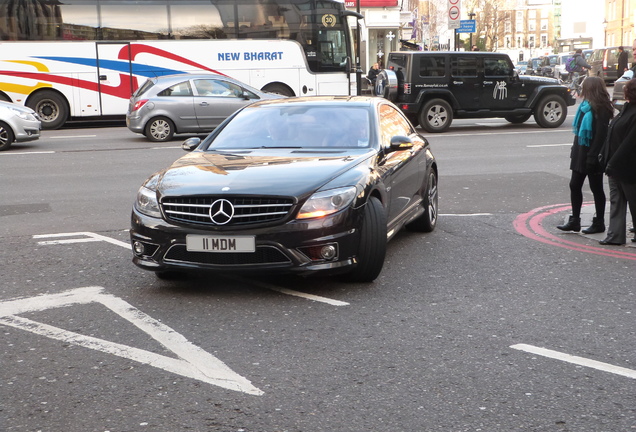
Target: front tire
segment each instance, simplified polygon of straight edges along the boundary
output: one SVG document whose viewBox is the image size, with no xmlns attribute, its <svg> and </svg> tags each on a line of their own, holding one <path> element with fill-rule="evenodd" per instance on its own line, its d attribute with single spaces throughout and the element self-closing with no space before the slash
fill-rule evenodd
<svg viewBox="0 0 636 432">
<path fill-rule="evenodd" d="M 386 253 L 387 243 L 387 218 L 385 210 L 381 202 L 376 197 L 371 197 L 365 206 L 364 213 L 364 217 L 360 231 L 360 241 L 357 256 L 357 265 L 350 273 L 346 275 L 346 279 L 351 282 L 371 282 L 376 279 L 382 269 Z"/>
<path fill-rule="evenodd" d="M 419 123 L 422 128 L 428 132 L 433 133 L 438 133 L 446 131 L 450 126 L 453 119 L 453 114 L 452 109 L 449 103 L 442 99 L 434 99 L 424 104 L 419 114 Z"/>
<path fill-rule="evenodd" d="M 7 150 L 11 145 L 15 139 L 14 134 L 11 128 L 4 122 L 0 122 L 0 151 Z"/>
<path fill-rule="evenodd" d="M 565 101 L 559 95 L 549 95 L 540 100 L 540 101 L 536 107 L 534 117 L 538 125 L 544 128 L 555 128 L 560 126 L 565 121 L 567 114 L 567 107 Z"/>
<path fill-rule="evenodd" d="M 156 142 L 165 142 L 170 140 L 173 138 L 175 131 L 175 127 L 173 122 L 169 119 L 165 117 L 155 117 L 148 122 L 145 127 L 144 135 L 151 141 Z"/>
<path fill-rule="evenodd" d="M 436 171 L 431 168 L 425 190 L 423 194 L 422 205 L 424 212 L 422 215 L 407 225 L 407 229 L 420 232 L 432 232 L 436 226 L 438 218 L 438 180 Z"/>
</svg>

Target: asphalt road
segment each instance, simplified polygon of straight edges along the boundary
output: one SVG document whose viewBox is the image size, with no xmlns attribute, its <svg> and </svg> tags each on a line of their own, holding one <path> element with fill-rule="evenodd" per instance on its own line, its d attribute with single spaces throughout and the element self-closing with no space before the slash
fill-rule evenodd
<svg viewBox="0 0 636 432">
<path fill-rule="evenodd" d="M 532 121 L 512 126 L 501 120 L 457 121 L 448 133 L 428 136 L 440 170 L 440 218 L 437 230 L 427 235 L 402 231 L 390 244 L 384 270 L 373 284 L 349 284 L 327 278 L 218 276 L 200 275 L 177 281 L 162 281 L 132 265 L 127 232 L 131 205 L 138 187 L 147 176 L 181 156 L 180 139 L 164 144 L 153 144 L 121 127 L 75 128 L 44 132 L 40 141 L 17 145 L 0 154 L 0 263 L 0 431 L 125 432 L 221 431 L 225 432 L 314 431 L 563 431 L 610 432 L 636 429 L 636 354 L 635 309 L 636 247 L 599 247 L 598 237 L 559 232 L 555 228 L 567 215 L 572 109 L 567 122 L 556 130 L 541 129 Z M 591 207 L 585 206 L 584 222 L 591 220 Z"/>
</svg>

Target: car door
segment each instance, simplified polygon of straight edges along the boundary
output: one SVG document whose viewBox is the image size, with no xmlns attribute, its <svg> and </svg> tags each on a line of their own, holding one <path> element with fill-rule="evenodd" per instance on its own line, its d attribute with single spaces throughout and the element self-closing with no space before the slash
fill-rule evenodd
<svg viewBox="0 0 636 432">
<path fill-rule="evenodd" d="M 418 196 L 426 170 L 426 166 L 418 166 L 418 161 L 425 158 L 419 157 L 422 153 L 424 144 L 401 112 L 392 105 L 382 103 L 379 107 L 379 121 L 381 145 L 385 153 L 382 157 L 379 164 L 382 172 L 389 200 L 387 213 L 389 225 L 395 221 L 414 200 Z M 413 148 L 396 151 L 390 151 L 390 143 L 393 136 L 407 136 L 413 140 Z"/>
<path fill-rule="evenodd" d="M 189 80 L 185 80 L 176 84 L 174 84 L 158 92 L 150 101 L 156 107 L 151 111 L 164 113 L 175 122 L 176 129 L 182 132 L 190 132 L 199 130 L 194 109 L 192 89 Z M 150 117 L 155 116 L 152 113 Z"/>
<path fill-rule="evenodd" d="M 198 124 L 201 131 L 209 131 L 215 128 L 228 117 L 240 108 L 254 101 L 257 98 L 255 94 L 253 99 L 244 98 L 244 90 L 237 84 L 219 79 L 195 79 L 193 84 L 195 89 L 194 104 L 195 111 Z"/>
<path fill-rule="evenodd" d="M 485 109 L 493 111 L 504 110 L 508 110 L 523 106 L 524 101 L 519 100 L 523 89 L 521 80 L 515 75 L 513 66 L 509 58 L 502 56 L 483 56 L 483 86 L 479 104 Z"/>
<path fill-rule="evenodd" d="M 476 110 L 480 108 L 481 83 L 481 79 L 478 73 L 478 66 L 476 56 L 470 55 L 450 55 L 451 67 L 451 76 L 449 80 L 449 88 L 462 110 Z"/>
</svg>

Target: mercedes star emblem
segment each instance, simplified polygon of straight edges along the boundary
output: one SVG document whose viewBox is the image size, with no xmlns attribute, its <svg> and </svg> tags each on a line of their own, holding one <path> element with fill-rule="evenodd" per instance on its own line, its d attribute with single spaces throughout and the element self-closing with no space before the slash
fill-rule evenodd
<svg viewBox="0 0 636 432">
<path fill-rule="evenodd" d="M 209 215 L 212 221 L 213 222 L 218 225 L 223 225 L 228 223 L 232 218 L 234 214 L 234 208 L 230 201 L 223 199 L 219 199 L 214 201 L 210 207 Z"/>
</svg>

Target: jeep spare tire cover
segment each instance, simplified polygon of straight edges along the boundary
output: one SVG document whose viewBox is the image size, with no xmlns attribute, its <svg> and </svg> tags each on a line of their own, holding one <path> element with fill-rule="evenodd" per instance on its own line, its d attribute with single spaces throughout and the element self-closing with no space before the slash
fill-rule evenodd
<svg viewBox="0 0 636 432">
<path fill-rule="evenodd" d="M 398 79 L 396 73 L 392 70 L 383 69 L 377 76 L 376 79 L 376 84 L 374 90 L 374 95 L 386 98 L 393 102 L 397 101 L 398 91 Z"/>
</svg>

